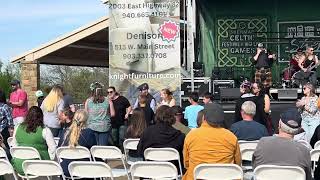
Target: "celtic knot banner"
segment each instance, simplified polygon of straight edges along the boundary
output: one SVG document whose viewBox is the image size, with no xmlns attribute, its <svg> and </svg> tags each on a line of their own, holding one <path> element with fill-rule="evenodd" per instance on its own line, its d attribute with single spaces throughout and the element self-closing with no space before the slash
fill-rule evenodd
<svg viewBox="0 0 320 180">
<path fill-rule="evenodd" d="M 217 47 L 218 67 L 247 67 L 251 65 L 251 61 L 250 61 L 256 50 L 256 46 L 259 42 L 263 42 L 267 38 L 268 26 L 268 21 L 267 17 L 240 18 L 232 17 L 224 17 L 218 19 L 217 30 Z"/>
</svg>

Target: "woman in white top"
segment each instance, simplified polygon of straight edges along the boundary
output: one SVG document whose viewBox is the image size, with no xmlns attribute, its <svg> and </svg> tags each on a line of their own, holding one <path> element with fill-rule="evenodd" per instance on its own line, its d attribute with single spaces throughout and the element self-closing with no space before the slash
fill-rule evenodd
<svg viewBox="0 0 320 180">
<path fill-rule="evenodd" d="M 162 101 L 161 101 L 159 105 L 161 106 L 162 105 L 166 105 L 170 107 L 172 107 L 176 105 L 176 102 L 171 91 L 168 89 L 162 89 L 160 93 Z"/>
<path fill-rule="evenodd" d="M 305 96 L 300 100 L 297 101 L 296 105 L 300 110 L 302 119 L 301 126 L 304 130 L 306 133 L 307 139 L 309 143 L 311 141 L 310 140 L 316 128 L 319 124 L 320 122 L 319 118 L 320 118 L 318 109 L 317 105 L 317 101 L 318 97 L 315 93 L 315 89 L 313 85 L 310 83 L 308 83 L 303 86 L 303 92 Z"/>
</svg>

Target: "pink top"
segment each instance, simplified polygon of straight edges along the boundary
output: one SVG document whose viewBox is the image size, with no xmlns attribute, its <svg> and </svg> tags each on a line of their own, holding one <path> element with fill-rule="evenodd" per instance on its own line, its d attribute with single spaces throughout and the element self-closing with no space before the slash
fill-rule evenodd
<svg viewBox="0 0 320 180">
<path fill-rule="evenodd" d="M 19 102 L 19 100 L 23 100 L 24 102 L 24 104 L 23 105 L 18 107 L 18 106 L 13 107 L 13 109 L 12 114 L 13 118 L 20 117 L 25 117 L 27 115 L 28 109 L 28 101 L 27 94 L 24 90 L 20 89 L 18 89 L 10 94 L 10 102 Z"/>
</svg>

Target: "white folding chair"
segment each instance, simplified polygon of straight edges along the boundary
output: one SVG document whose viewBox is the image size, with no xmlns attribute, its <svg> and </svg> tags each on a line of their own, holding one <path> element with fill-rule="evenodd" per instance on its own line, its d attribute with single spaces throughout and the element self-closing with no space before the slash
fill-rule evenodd
<svg viewBox="0 0 320 180">
<path fill-rule="evenodd" d="M 112 172 L 114 177 L 118 177 L 127 175 L 128 179 L 129 178 L 129 174 L 125 163 L 125 159 L 120 149 L 114 146 L 92 146 L 90 150 L 93 157 L 94 161 L 96 161 L 96 158 L 100 158 L 104 160 L 121 160 L 121 161 L 123 165 L 124 169 L 118 169 L 112 168 Z"/>
<path fill-rule="evenodd" d="M 242 161 L 248 161 L 252 162 L 252 157 L 255 150 L 256 149 L 252 149 L 248 148 L 246 149 L 242 149 L 241 152 L 241 157 Z M 250 166 L 242 165 L 243 170 L 251 170 L 252 168 L 252 166 Z"/>
<path fill-rule="evenodd" d="M 314 146 L 314 149 L 320 149 L 320 140 L 316 142 Z"/>
<path fill-rule="evenodd" d="M 8 174 L 12 174 L 15 180 L 19 180 L 18 179 L 12 166 L 7 160 L 1 159 L 0 160 L 0 176 Z"/>
<path fill-rule="evenodd" d="M 16 158 L 26 160 L 36 159 L 41 160 L 41 157 L 39 153 L 36 148 L 31 147 L 21 146 L 17 146 L 15 147 L 11 147 L 10 149 L 10 153 L 13 158 Z M 18 177 L 19 176 L 24 179 L 27 177 L 18 173 Z"/>
<path fill-rule="evenodd" d="M 74 161 L 69 164 L 68 169 L 70 173 L 71 179 L 74 180 L 74 177 L 81 178 L 110 178 L 113 180 L 113 176 L 111 168 L 105 163 L 101 162 L 97 162 L 79 161 Z"/>
<path fill-rule="evenodd" d="M 144 152 L 144 157 L 146 160 L 159 161 L 174 161 L 174 160 L 178 161 L 180 174 L 180 175 L 184 174 L 182 172 L 182 167 L 180 159 L 180 155 L 178 151 L 176 149 L 172 148 L 147 148 Z"/>
<path fill-rule="evenodd" d="M 174 179 L 178 180 L 178 172 L 176 167 L 172 163 L 168 162 L 146 161 L 141 161 L 133 163 L 130 169 L 131 175 L 131 179 L 134 180 L 135 177 L 140 178 L 160 179 Z"/>
<path fill-rule="evenodd" d="M 311 160 L 313 163 L 313 170 L 314 172 L 317 163 L 315 162 L 318 162 L 320 154 L 320 149 L 314 149 L 310 151 Z"/>
<path fill-rule="evenodd" d="M 58 137 L 54 137 L 54 140 L 57 146 L 58 146 L 58 145 L 60 138 Z"/>
<path fill-rule="evenodd" d="M 4 159 L 3 158 L 7 160 L 8 162 L 9 160 L 6 153 L 6 152 L 1 146 L 0 148 L 0 159 Z"/>
<path fill-rule="evenodd" d="M 274 180 L 278 179 L 285 180 L 305 180 L 306 178 L 305 172 L 301 167 L 295 166 L 287 166 L 267 165 L 260 165 L 254 169 L 254 172 L 255 180 Z"/>
<path fill-rule="evenodd" d="M 259 141 L 249 141 L 239 140 L 238 143 L 239 143 L 240 151 L 244 149 L 256 149 L 256 147 Z"/>
<path fill-rule="evenodd" d="M 64 159 L 72 159 L 70 160 L 83 159 L 88 158 L 91 162 L 91 159 L 92 161 L 90 152 L 86 147 L 78 146 L 77 146 L 73 148 L 66 146 L 62 146 L 64 147 L 58 147 L 56 150 L 56 156 L 58 160 L 58 162 L 61 162 L 63 158 Z"/>
<path fill-rule="evenodd" d="M 29 179 L 30 175 L 33 177 L 35 176 L 37 177 L 41 177 L 46 176 L 49 180 L 49 176 L 61 176 L 63 180 L 65 180 L 65 177 L 62 169 L 58 163 L 54 161 L 46 160 L 27 160 L 23 162 L 22 167 L 24 172 L 27 179 Z"/>
<path fill-rule="evenodd" d="M 217 179 L 222 180 L 239 179 L 243 180 L 243 172 L 240 166 L 239 166 L 235 164 L 200 164 L 196 166 L 194 170 L 194 179 L 202 179 L 206 180 Z"/>
<path fill-rule="evenodd" d="M 12 141 L 13 143 L 13 137 L 9 137 L 7 140 L 8 145 L 11 147 L 13 147 Z"/>
<path fill-rule="evenodd" d="M 128 164 L 131 165 L 134 163 L 130 161 L 128 159 L 129 154 L 128 156 L 129 150 L 137 150 L 137 147 L 139 143 L 140 139 L 138 138 L 136 139 L 127 139 L 123 142 L 123 146 L 125 155 L 125 159 Z"/>
</svg>

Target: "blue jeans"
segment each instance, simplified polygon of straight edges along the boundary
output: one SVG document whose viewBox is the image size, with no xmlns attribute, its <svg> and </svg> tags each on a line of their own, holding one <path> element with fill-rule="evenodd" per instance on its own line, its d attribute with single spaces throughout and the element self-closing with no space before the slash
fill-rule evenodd
<svg viewBox="0 0 320 180">
<path fill-rule="evenodd" d="M 108 145 L 108 140 L 110 132 L 109 131 L 105 132 L 100 132 L 94 131 L 94 134 L 96 139 L 97 145 L 106 146 Z"/>
<path fill-rule="evenodd" d="M 127 126 L 123 125 L 117 128 L 112 128 L 111 135 L 112 142 L 114 146 L 116 146 L 120 147 L 121 150 L 122 148 L 122 147 L 124 140 L 125 135 L 127 128 Z"/>
</svg>

